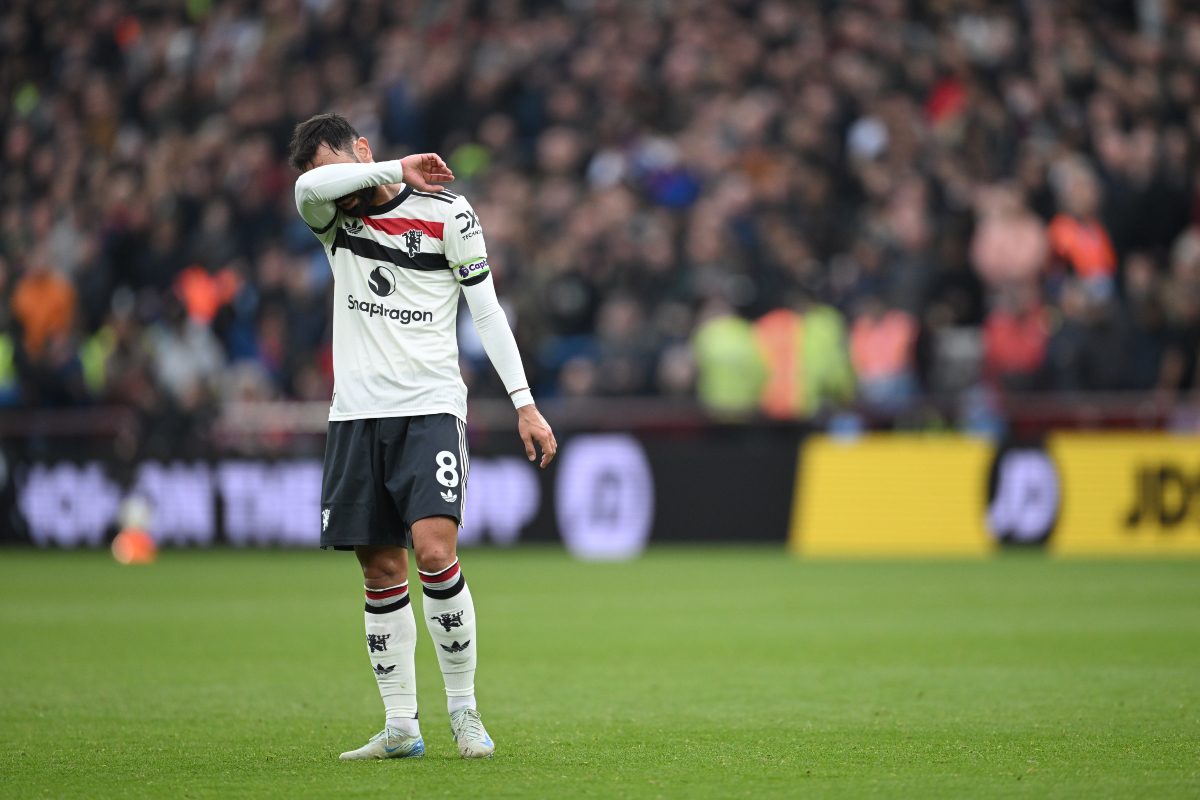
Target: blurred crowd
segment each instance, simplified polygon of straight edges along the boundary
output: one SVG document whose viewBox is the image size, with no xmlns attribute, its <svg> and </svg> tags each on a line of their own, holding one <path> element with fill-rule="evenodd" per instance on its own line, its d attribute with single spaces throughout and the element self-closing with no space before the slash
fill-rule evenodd
<svg viewBox="0 0 1200 800">
<path fill-rule="evenodd" d="M 279 398 L 325 400 L 332 393 L 330 273 L 323 253 L 295 211 L 285 147 L 294 124 L 324 110 L 346 115 L 382 159 L 432 149 L 447 158 L 482 221 L 497 284 L 538 396 L 697 395 L 718 414 L 798 418 L 854 403 L 883 411 L 971 389 L 1189 392 L 1194 388 L 1200 343 L 1200 216 L 1193 179 L 1200 156 L 1200 16 L 1169 0 L 863 0 L 859 2 L 648 0 L 8 0 L 0 17 L 3 169 L 0 191 L 0 403 L 11 407 L 125 403 L 162 418 L 197 419 L 228 401 Z M 474 397 L 503 394 L 463 310 L 459 333 L 464 374 Z"/>
</svg>

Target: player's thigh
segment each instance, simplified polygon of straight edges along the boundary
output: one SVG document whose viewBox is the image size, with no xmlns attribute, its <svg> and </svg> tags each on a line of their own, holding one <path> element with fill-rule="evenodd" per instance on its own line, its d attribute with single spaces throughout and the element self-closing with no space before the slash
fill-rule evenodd
<svg viewBox="0 0 1200 800">
<path fill-rule="evenodd" d="M 383 459 L 383 444 L 379 438 L 378 420 L 364 419 L 330 423 L 323 472 L 321 504 L 321 545 L 346 549 L 360 545 L 397 546 L 403 548 L 406 544 L 406 526 L 386 486 L 387 467 Z"/>
</svg>

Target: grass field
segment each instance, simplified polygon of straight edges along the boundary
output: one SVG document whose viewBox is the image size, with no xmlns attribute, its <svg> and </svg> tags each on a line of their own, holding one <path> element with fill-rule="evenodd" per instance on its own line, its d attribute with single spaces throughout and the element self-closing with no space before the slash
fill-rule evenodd
<svg viewBox="0 0 1200 800">
<path fill-rule="evenodd" d="M 499 749 L 493 762 L 462 762 L 448 733 L 441 679 L 426 631 L 419 633 L 418 672 L 427 755 L 423 760 L 341 763 L 336 754 L 361 744 L 381 727 L 381 707 L 363 645 L 361 583 L 348 554 L 275 551 L 166 552 L 153 567 L 119 567 L 105 553 L 0 551 L 0 797 L 378 798 L 749 797 L 1200 797 L 1200 562 L 1061 562 L 1025 555 L 980 562 L 811 563 L 768 549 L 657 549 L 632 564 L 581 564 L 550 548 L 467 552 L 463 560 L 480 618 L 479 706 Z"/>
</svg>

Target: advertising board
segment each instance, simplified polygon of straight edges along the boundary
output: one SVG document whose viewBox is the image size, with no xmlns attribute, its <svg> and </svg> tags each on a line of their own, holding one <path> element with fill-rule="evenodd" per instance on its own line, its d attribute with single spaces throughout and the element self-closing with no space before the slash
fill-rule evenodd
<svg viewBox="0 0 1200 800">
<path fill-rule="evenodd" d="M 808 438 L 801 448 L 789 542 L 790 551 L 798 555 L 820 557 L 865 556 L 984 556 L 996 546 L 985 528 L 984 513 L 988 470 L 994 452 L 987 442 L 953 435 L 905 435 L 875 434 L 848 441 L 822 436 Z"/>
<path fill-rule="evenodd" d="M 1060 469 L 1063 485 L 1061 518 L 1049 543 L 1051 552 L 1061 555 L 1133 556 L 1200 555 L 1200 438 L 1148 433 L 1116 433 L 1094 434 L 1060 433 L 1051 437 L 1047 447 Z"/>
<path fill-rule="evenodd" d="M 1067 433 L 1054 433 L 1044 444 L 994 446 L 987 442 L 955 435 L 875 434 L 851 442 L 813 436 L 801 445 L 789 541 L 792 552 L 805 556 L 982 556 L 1002 547 L 1041 547 L 1056 556 L 1141 556 L 1200 555 L 1200 438 L 1160 433 Z"/>
<path fill-rule="evenodd" d="M 650 542 L 784 542 L 787 532 L 799 432 L 716 428 L 699 432 L 642 434 L 591 432 L 563 435 L 558 458 L 542 471 L 518 454 L 524 449 L 515 433 L 487 433 L 473 442 L 461 544 L 510 546 L 518 542 L 562 544 L 580 559 L 632 558 Z M 116 533 L 123 503 L 135 498 L 150 510 L 146 528 L 160 545 L 316 546 L 320 537 L 322 464 L 318 457 L 295 457 L 275 460 L 237 457 L 123 464 L 94 457 L 77 461 L 2 461 L 0 488 L 0 523 L 12 519 L 16 524 L 0 527 L 0 541 L 29 541 L 42 546 L 102 546 Z"/>
</svg>

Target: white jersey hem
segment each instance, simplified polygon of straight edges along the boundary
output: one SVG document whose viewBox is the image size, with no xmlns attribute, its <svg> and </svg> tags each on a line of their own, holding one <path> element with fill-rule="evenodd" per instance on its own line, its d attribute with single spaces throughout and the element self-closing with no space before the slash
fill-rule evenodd
<svg viewBox="0 0 1200 800">
<path fill-rule="evenodd" d="M 459 410 L 448 406 L 437 406 L 422 409 L 404 410 L 390 410 L 366 412 L 342 412 L 337 414 L 331 413 L 328 418 L 328 422 L 357 420 L 364 419 L 387 418 L 420 416 L 446 413 L 466 422 L 466 415 Z"/>
</svg>

